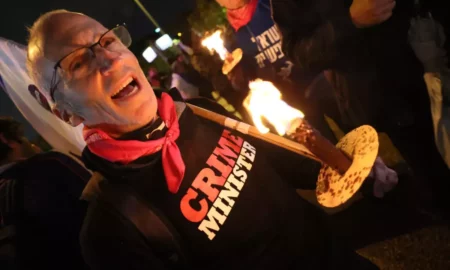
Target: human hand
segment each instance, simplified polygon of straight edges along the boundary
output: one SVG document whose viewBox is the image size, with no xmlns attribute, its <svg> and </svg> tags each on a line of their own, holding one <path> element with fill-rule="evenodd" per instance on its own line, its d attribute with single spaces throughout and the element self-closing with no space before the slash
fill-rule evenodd
<svg viewBox="0 0 450 270">
<path fill-rule="evenodd" d="M 447 61 L 446 52 L 443 48 L 445 41 L 445 35 L 444 30 L 441 24 L 433 19 L 430 14 L 430 18 L 422 18 L 418 17 L 411 20 L 411 25 L 408 34 L 409 42 L 417 57 L 423 64 L 426 72 L 438 72 L 442 67 L 446 66 Z"/>
<path fill-rule="evenodd" d="M 397 2 L 393 0 L 353 0 L 352 4 L 350 8 L 350 14 L 353 24 L 358 28 L 365 28 L 380 24 L 384 22 L 389 19 L 392 15 L 393 10 Z"/>
<path fill-rule="evenodd" d="M 396 172 L 385 165 L 383 161 L 380 157 L 377 157 L 375 163 L 369 176 L 370 177 L 374 178 L 373 193 L 374 197 L 380 198 L 384 197 L 384 194 L 392 190 L 398 183 L 398 176 Z"/>
</svg>

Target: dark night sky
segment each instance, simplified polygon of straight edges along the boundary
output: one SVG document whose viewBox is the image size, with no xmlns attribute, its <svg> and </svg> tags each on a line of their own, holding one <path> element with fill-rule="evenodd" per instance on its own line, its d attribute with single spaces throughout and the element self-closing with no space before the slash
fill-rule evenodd
<svg viewBox="0 0 450 270">
<path fill-rule="evenodd" d="M 38 1 L 28 0 L 16 1 L 12 0 L 8 0 L 8 7 L 3 10 L 4 11 L 0 17 L 0 36 L 17 41 L 21 43 L 25 43 L 27 35 L 26 26 L 30 26 L 39 15 L 48 11 L 62 8 L 87 14 L 95 18 L 108 27 L 124 22 L 128 25 L 130 31 L 133 37 L 138 39 L 154 31 L 153 25 L 145 16 L 138 7 L 133 0 L 80 0 L 72 1 L 42 0 Z M 195 6 L 195 0 L 140 0 L 143 4 L 156 20 L 161 24 L 163 28 L 170 27 L 188 12 Z"/>
<path fill-rule="evenodd" d="M 91 16 L 98 20 L 107 27 L 115 25 L 119 23 L 125 22 L 132 36 L 135 41 L 154 33 L 154 26 L 147 18 L 138 7 L 133 0 L 76 0 L 70 1 L 64 0 L 60 1 L 52 0 L 24 0 L 20 1 L 12 0 L 8 0 L 7 6 L 3 4 L 3 11 L 0 17 L 0 36 L 24 44 L 26 43 L 27 35 L 26 27 L 31 25 L 36 18 L 41 14 L 54 9 L 66 9 L 83 13 Z M 183 31 L 183 29 L 177 29 L 177 27 L 184 24 L 180 23 L 188 12 L 194 8 L 195 4 L 195 0 L 141 0 L 141 2 L 153 16 L 164 30 Z M 27 136 L 31 138 L 36 136 L 35 132 L 17 110 L 2 89 L 0 89 L 0 116 L 6 115 L 15 117 L 16 119 L 25 124 Z"/>
</svg>

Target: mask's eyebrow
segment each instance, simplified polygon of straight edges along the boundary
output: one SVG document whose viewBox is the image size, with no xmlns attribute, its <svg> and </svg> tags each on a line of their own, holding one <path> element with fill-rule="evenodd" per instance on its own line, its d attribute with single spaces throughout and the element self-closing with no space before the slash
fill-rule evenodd
<svg viewBox="0 0 450 270">
<path fill-rule="evenodd" d="M 75 51 L 81 48 L 87 47 L 95 43 L 108 29 L 102 27 L 94 26 L 85 25 L 77 25 L 72 27 L 68 29 L 64 32 L 55 40 L 51 46 L 50 52 L 57 52 L 57 57 L 53 60 L 57 61 Z"/>
<path fill-rule="evenodd" d="M 95 29 L 97 30 L 87 30 L 86 32 L 82 33 L 81 33 L 75 37 L 72 38 L 70 47 L 74 49 L 90 46 L 91 45 L 98 41 L 99 39 L 107 30 L 99 30 Z"/>
</svg>

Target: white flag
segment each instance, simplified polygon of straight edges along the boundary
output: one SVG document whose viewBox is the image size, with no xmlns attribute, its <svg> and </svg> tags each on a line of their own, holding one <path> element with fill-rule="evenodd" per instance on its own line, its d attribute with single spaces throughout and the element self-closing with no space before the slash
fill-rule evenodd
<svg viewBox="0 0 450 270">
<path fill-rule="evenodd" d="M 14 42 L 0 37 L 0 85 L 11 99 L 15 105 L 25 118 L 42 137 L 56 150 L 63 152 L 67 154 L 72 153 L 76 155 L 81 155 L 82 149 L 86 146 L 82 136 L 82 125 L 75 128 L 65 123 L 43 108 L 31 95 L 28 90 L 28 86 L 33 83 L 26 70 L 26 46 Z"/>
</svg>

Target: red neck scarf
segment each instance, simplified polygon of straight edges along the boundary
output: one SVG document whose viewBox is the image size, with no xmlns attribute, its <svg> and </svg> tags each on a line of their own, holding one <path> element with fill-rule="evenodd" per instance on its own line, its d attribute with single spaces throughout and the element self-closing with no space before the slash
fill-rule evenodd
<svg viewBox="0 0 450 270">
<path fill-rule="evenodd" d="M 130 140 L 126 141 L 116 140 L 112 138 L 103 131 L 96 129 L 89 129 L 85 128 L 83 135 L 89 150 L 94 154 L 111 162 L 118 162 L 123 164 L 127 164 L 141 157 L 153 154 L 162 149 L 162 164 L 169 191 L 173 193 L 177 193 L 183 179 L 185 170 L 185 165 L 182 159 L 180 151 L 175 141 L 179 136 L 180 133 L 177 115 L 174 103 L 171 97 L 164 92 L 158 102 L 158 114 L 165 123 L 168 129 L 164 137 L 154 140 L 144 141 Z"/>
<path fill-rule="evenodd" d="M 244 6 L 238 9 L 231 10 L 227 10 L 227 18 L 231 26 L 237 31 L 242 27 L 249 23 L 255 13 L 258 2 L 258 0 L 250 0 L 250 2 Z"/>
</svg>

